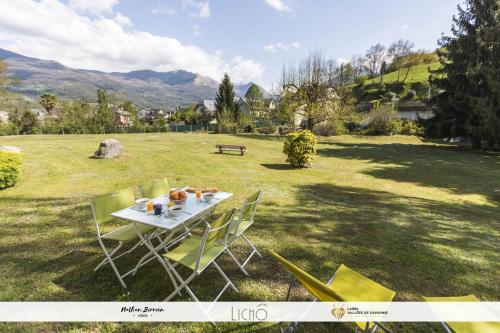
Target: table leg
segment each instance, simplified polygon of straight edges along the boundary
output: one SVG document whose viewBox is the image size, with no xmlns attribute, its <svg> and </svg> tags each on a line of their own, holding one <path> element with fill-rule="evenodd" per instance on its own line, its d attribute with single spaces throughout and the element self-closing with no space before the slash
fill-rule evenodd
<svg viewBox="0 0 500 333">
<path fill-rule="evenodd" d="M 167 272 L 175 288 L 177 289 L 177 282 L 173 276 L 170 270 L 163 259 L 157 252 L 148 239 L 145 239 L 141 232 L 139 230 L 137 226 L 137 223 L 134 223 L 134 227 L 136 232 L 139 237 L 144 243 L 145 245 L 151 252 L 159 261 Z M 167 238 L 171 237 L 170 234 Z M 179 294 L 180 296 L 180 291 Z"/>
</svg>

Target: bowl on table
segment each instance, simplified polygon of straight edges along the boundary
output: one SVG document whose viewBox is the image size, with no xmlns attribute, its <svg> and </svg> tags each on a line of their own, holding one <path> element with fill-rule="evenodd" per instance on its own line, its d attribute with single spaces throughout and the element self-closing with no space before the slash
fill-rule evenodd
<svg viewBox="0 0 500 333">
<path fill-rule="evenodd" d="M 172 217 L 176 217 L 181 215 L 183 213 L 184 207 L 180 205 L 175 205 L 168 208 L 168 215 Z"/>
<path fill-rule="evenodd" d="M 203 198 L 206 203 L 210 203 L 215 197 L 215 194 L 213 192 L 203 193 Z"/>
</svg>

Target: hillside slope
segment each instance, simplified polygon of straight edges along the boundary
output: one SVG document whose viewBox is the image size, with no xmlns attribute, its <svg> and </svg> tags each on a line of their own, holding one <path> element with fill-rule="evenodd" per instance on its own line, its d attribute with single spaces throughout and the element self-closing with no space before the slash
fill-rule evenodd
<svg viewBox="0 0 500 333">
<path fill-rule="evenodd" d="M 80 98 L 90 101 L 95 101 L 97 88 L 103 88 L 109 91 L 119 100 L 130 100 L 139 106 L 160 107 L 166 107 L 173 108 L 178 105 L 183 106 L 205 99 L 213 99 L 218 89 L 218 82 L 208 77 L 182 70 L 166 72 L 158 72 L 150 70 L 139 70 L 126 73 L 120 73 L 116 72 L 108 73 L 97 71 L 69 68 L 57 62 L 28 57 L 2 49 L 0 49 L 0 59 L 4 60 L 7 65 L 7 75 L 19 79 L 19 84 L 11 87 L 13 91 L 17 92 L 30 99 L 36 100 L 42 94 L 47 92 L 56 94 L 59 98 Z M 234 86 L 240 95 L 244 95 L 250 84 Z"/>
<path fill-rule="evenodd" d="M 439 68 L 440 64 L 436 62 L 437 63 L 425 64 L 421 64 L 411 69 L 405 82 L 406 84 L 410 84 L 418 82 L 423 83 L 428 83 L 428 79 L 430 74 L 429 70 L 435 70 Z M 383 77 L 383 83 L 393 83 L 398 81 L 398 71 L 394 71 L 386 74 Z M 375 83 L 379 83 L 381 78 L 376 78 L 367 81 L 366 84 Z M 402 81 L 404 77 L 406 72 L 405 70 L 401 70 L 400 75 L 400 81 Z"/>
</svg>

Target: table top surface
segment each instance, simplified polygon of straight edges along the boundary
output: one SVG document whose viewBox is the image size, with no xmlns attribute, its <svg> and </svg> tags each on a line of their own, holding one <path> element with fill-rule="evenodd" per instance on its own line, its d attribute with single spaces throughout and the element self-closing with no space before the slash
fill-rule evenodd
<svg viewBox="0 0 500 333">
<path fill-rule="evenodd" d="M 175 229 L 188 221 L 201 215 L 223 201 L 231 197 L 234 193 L 224 192 L 218 192 L 210 203 L 205 202 L 204 199 L 196 199 L 195 194 L 193 193 L 188 193 L 184 208 L 182 214 L 176 217 L 172 217 L 166 212 L 158 216 L 153 214 L 138 210 L 135 206 L 120 210 L 111 214 L 112 216 L 128 220 L 134 222 L 145 224 L 159 228 L 170 230 Z M 152 200 L 155 204 L 160 202 L 165 208 L 169 200 L 168 195 L 163 195 Z"/>
</svg>

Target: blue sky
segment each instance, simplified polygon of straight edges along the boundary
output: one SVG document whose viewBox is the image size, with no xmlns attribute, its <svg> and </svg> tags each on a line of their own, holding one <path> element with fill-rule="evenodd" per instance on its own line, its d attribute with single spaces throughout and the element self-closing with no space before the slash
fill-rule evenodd
<svg viewBox="0 0 500 333">
<path fill-rule="evenodd" d="M 377 42 L 387 45 L 400 37 L 414 42 L 417 48 L 434 49 L 442 32 L 449 33 L 452 15 L 456 13 L 457 0 L 421 0 L 417 1 L 395 0 L 309 0 L 146 0 L 142 1 L 122 0 L 72 0 L 62 1 L 0 0 L 1 7 L 7 9 L 0 11 L 0 47 L 32 56 L 59 61 L 68 66 L 109 71 L 123 71 L 145 68 L 157 70 L 187 69 L 217 79 L 227 70 L 236 82 L 253 80 L 267 87 L 277 82 L 283 63 L 295 61 L 309 50 L 320 49 L 329 57 L 336 59 L 350 59 L 353 54 L 360 54 Z"/>
</svg>

